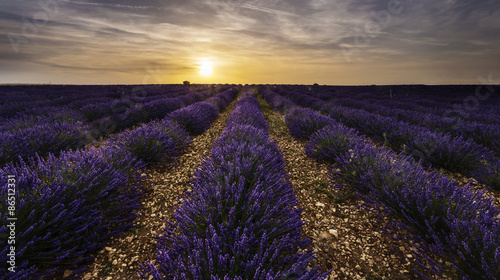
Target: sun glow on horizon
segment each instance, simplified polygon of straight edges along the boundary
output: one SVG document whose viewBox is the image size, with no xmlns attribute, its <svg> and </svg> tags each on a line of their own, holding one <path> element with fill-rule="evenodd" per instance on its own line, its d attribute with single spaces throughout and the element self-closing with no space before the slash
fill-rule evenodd
<svg viewBox="0 0 500 280">
<path fill-rule="evenodd" d="M 201 75 L 205 77 L 211 76 L 213 72 L 213 65 L 211 61 L 205 59 L 200 61 L 200 67 L 199 65 L 200 71 L 199 70 L 200 75 Z"/>
</svg>

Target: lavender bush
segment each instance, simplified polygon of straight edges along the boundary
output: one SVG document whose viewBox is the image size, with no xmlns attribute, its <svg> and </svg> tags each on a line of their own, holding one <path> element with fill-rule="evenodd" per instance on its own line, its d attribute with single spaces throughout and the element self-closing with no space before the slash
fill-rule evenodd
<svg viewBox="0 0 500 280">
<path fill-rule="evenodd" d="M 102 102 L 104 103 L 89 104 L 81 108 L 80 111 L 85 117 L 88 122 L 91 122 L 110 115 L 113 113 L 112 104 L 112 102 Z"/>
<path fill-rule="evenodd" d="M 176 102 L 176 99 L 170 98 L 166 98 L 164 99 L 155 100 L 144 104 L 143 108 L 149 115 L 149 119 L 153 120 L 156 119 L 162 119 L 170 113 L 176 110 L 181 108 L 181 104 L 178 102 Z"/>
<path fill-rule="evenodd" d="M 16 196 L 17 237 L 16 242 L 16 258 L 20 260 L 15 273 L 8 272 L 4 265 L 1 273 L 11 279 L 37 279 L 54 277 L 58 272 L 70 269 L 76 274 L 82 272 L 85 264 L 92 260 L 90 255 L 103 247 L 107 239 L 131 227 L 136 215 L 134 211 L 140 207 L 139 199 L 142 193 L 137 179 L 132 183 L 130 175 L 126 170 L 137 170 L 145 166 L 123 150 L 111 149 L 103 152 L 93 149 L 85 151 L 63 152 L 58 159 L 51 154 L 46 160 L 39 157 L 27 163 L 23 161 L 16 165 L 10 164 L 0 170 L 1 181 L 7 180 L 7 175 L 15 175 L 17 191 Z M 7 202 L 2 202 L 1 215 L 4 225 L 7 224 Z M 5 243 L 1 250 L 0 260 L 6 264 L 8 246 Z M 0 190 L 2 197 L 7 195 L 6 182 L 2 182 Z M 6 226 L 2 226 L 0 234 L 5 235 L 7 231 Z M 123 166 L 123 170 L 115 168 Z"/>
<path fill-rule="evenodd" d="M 177 110 L 168 115 L 166 119 L 175 121 L 176 122 L 187 130 L 190 134 L 195 135 L 200 135 L 210 127 L 213 122 L 218 116 L 218 109 L 212 104 L 204 102 L 200 102 L 191 105 L 187 107 Z"/>
<path fill-rule="evenodd" d="M 273 108 L 274 109 L 283 114 L 285 114 L 291 109 L 297 106 L 296 104 L 292 102 L 288 99 L 284 97 L 283 97 L 267 88 L 260 90 L 259 93 Z"/>
<path fill-rule="evenodd" d="M 238 106 L 232 113 L 228 120 L 227 125 L 229 128 L 237 124 L 242 125 L 249 125 L 267 131 L 268 125 L 262 114 L 261 115 L 259 104 L 251 106 L 250 104 L 245 104 L 247 105 Z"/>
<path fill-rule="evenodd" d="M 205 102 L 214 104 L 218 109 L 220 113 L 221 112 L 235 99 L 237 94 L 238 94 L 238 89 L 234 88 L 231 88 L 231 89 L 224 91 L 220 93 L 215 96 L 208 99 Z"/>
<path fill-rule="evenodd" d="M 312 158 L 330 163 L 335 163 L 338 156 L 345 154 L 352 148 L 353 143 L 367 141 L 364 137 L 360 136 L 356 130 L 346 127 L 340 124 L 327 126 L 313 133 L 309 139 L 305 147 L 305 151 L 306 155 Z"/>
<path fill-rule="evenodd" d="M 57 123 L 33 126 L 33 127 L 12 132 L 6 132 L 0 133 L 0 166 L 4 165 L 9 162 L 19 160 L 19 157 L 26 159 L 31 156 L 34 156 L 36 152 L 41 156 L 45 156 L 51 153 L 58 154 L 62 151 L 70 149 L 75 149 L 83 147 L 89 140 L 88 126 L 78 123 L 72 123 L 62 122 Z"/>
<path fill-rule="evenodd" d="M 144 109 L 142 104 L 137 104 L 132 107 L 127 109 L 124 113 L 120 114 L 112 114 L 111 119 L 115 124 L 115 131 L 117 132 L 122 131 L 126 129 L 133 128 L 133 127 L 149 120 L 149 113 Z"/>
<path fill-rule="evenodd" d="M 84 121 L 84 116 L 72 110 L 60 109 L 58 111 L 48 112 L 44 115 L 39 116 L 27 115 L 22 115 L 13 117 L 2 121 L 0 127 L 0 132 L 14 132 L 25 129 L 28 129 L 41 124 L 68 123 L 75 123 Z"/>
<path fill-rule="evenodd" d="M 285 116 L 285 122 L 289 128 L 291 135 L 295 138 L 299 140 L 307 140 L 313 133 L 322 128 L 326 126 L 331 125 L 335 123 L 332 119 L 326 116 L 320 114 L 311 109 L 295 108 L 288 112 Z"/>
<path fill-rule="evenodd" d="M 175 160 L 175 158 L 182 154 L 185 149 L 191 144 L 190 138 L 187 132 L 175 122 L 167 120 L 163 120 L 144 124 L 133 130 L 129 130 L 114 136 L 110 140 L 109 145 L 118 146 L 122 147 L 138 159 L 148 164 L 163 163 L 169 163 Z"/>
</svg>

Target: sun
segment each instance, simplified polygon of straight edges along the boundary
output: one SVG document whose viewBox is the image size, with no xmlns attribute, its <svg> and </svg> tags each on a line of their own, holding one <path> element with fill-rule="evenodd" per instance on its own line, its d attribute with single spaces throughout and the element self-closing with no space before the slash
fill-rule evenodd
<svg viewBox="0 0 500 280">
<path fill-rule="evenodd" d="M 213 71 L 213 66 L 211 62 L 207 60 L 202 60 L 200 63 L 200 67 L 199 65 L 200 70 L 199 72 L 201 76 L 207 77 L 211 75 Z"/>
</svg>

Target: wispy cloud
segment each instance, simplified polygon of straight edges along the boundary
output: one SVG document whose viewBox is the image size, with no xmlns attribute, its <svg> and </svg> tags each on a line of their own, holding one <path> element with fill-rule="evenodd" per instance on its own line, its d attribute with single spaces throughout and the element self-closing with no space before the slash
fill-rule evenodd
<svg viewBox="0 0 500 280">
<path fill-rule="evenodd" d="M 280 78 L 304 82 L 317 81 L 315 77 L 324 77 L 326 83 L 341 83 L 354 81 L 372 83 L 378 79 L 382 82 L 393 73 L 402 73 L 401 82 L 416 78 L 436 81 L 436 71 L 442 71 L 441 79 L 444 83 L 448 79 L 473 79 L 484 72 L 500 71 L 500 36 L 500 0 L 454 0 L 442 1 L 420 0 L 401 0 L 402 12 L 391 16 L 390 21 L 366 41 L 366 29 L 369 24 L 377 24 L 376 14 L 388 9 L 389 0 L 353 0 L 349 1 L 331 0 L 206 0 L 144 0 L 139 2 L 132 0 L 70 0 L 61 2 L 56 13 L 47 14 L 47 22 L 36 26 L 36 32 L 28 26 L 35 16 L 44 16 L 45 11 L 34 1 L 0 1 L 0 73 L 0 82 L 6 82 L 8 69 L 15 69 L 20 82 L 41 72 L 60 73 L 61 81 L 78 82 L 78 76 L 85 72 L 89 79 L 98 75 L 118 79 L 109 82 L 132 81 L 141 82 L 141 74 L 148 65 L 157 64 L 173 82 L 181 76 L 196 77 L 196 58 L 211 57 L 218 59 L 224 78 L 251 76 L 243 74 L 246 70 L 262 82 L 268 82 L 264 77 Z M 10 35 L 26 39 L 17 53 L 13 51 Z M 342 49 L 355 46 L 357 51 L 349 63 L 344 57 Z M 453 70 L 465 66 L 469 68 L 459 73 Z M 412 68 L 401 72 L 405 64 Z M 384 71 L 378 71 L 380 65 L 384 65 Z M 280 76 L 275 71 L 287 71 Z"/>
<path fill-rule="evenodd" d="M 133 9 L 139 9 L 143 10 L 154 9 L 162 8 L 161 7 L 155 6 L 145 6 L 131 5 L 113 4 L 105 3 L 85 2 L 68 0 L 66 2 L 74 4 L 82 5 L 86 5 L 104 7 L 118 8 Z"/>
</svg>

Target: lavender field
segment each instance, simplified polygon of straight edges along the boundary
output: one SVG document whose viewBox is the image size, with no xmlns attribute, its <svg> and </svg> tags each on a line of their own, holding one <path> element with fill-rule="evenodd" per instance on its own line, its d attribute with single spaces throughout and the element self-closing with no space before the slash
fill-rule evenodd
<svg viewBox="0 0 500 280">
<path fill-rule="evenodd" d="M 371 86 L 171 84 L 134 86 L 13 85 L 0 87 L 0 179 L 2 235 L 0 279 L 343 279 L 500 279 L 500 98 L 497 87 L 468 85 L 428 86 L 421 85 Z"/>
</svg>

